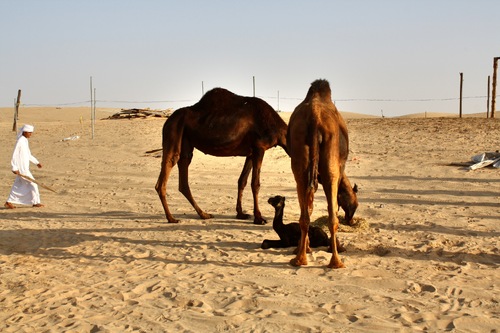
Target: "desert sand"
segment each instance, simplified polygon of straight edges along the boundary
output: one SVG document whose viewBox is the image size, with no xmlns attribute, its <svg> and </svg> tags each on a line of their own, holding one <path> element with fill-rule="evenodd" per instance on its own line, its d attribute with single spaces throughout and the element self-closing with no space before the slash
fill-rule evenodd
<svg viewBox="0 0 500 333">
<path fill-rule="evenodd" d="M 174 216 L 181 219 L 180 224 L 168 224 L 154 188 L 160 168 L 160 159 L 144 153 L 161 146 L 161 129 L 165 119 L 127 120 L 102 120 L 111 110 L 98 110 L 94 138 L 90 135 L 89 108 L 21 108 L 19 124 L 30 123 L 36 126 L 29 146 L 44 168 L 31 167 L 36 179 L 58 191 L 40 190 L 44 208 L 20 207 L 13 210 L 0 209 L 0 332 L 14 332 L 388 332 L 441 331 L 464 332 L 497 332 L 500 325 L 500 230 L 500 169 L 487 168 L 471 171 L 453 163 L 467 162 L 475 154 L 500 149 L 500 123 L 499 119 L 438 117 L 372 118 L 346 114 L 350 138 L 350 153 L 346 171 L 353 184 L 358 184 L 360 205 L 355 215 L 369 222 L 368 230 L 339 234 L 348 251 L 340 255 L 347 268 L 336 270 L 326 268 L 331 256 L 322 247 L 309 254 L 309 265 L 298 268 L 289 265 L 294 248 L 261 250 L 260 245 L 265 238 L 278 238 L 271 226 L 274 211 L 266 199 L 277 194 L 286 196 L 285 223 L 298 221 L 299 210 L 289 158 L 280 147 L 267 151 L 261 176 L 260 207 L 269 224 L 262 226 L 235 219 L 237 180 L 245 159 L 241 157 L 215 158 L 196 151 L 190 170 L 191 191 L 200 206 L 215 217 L 202 221 L 177 189 L 178 172 L 175 168 L 168 184 L 168 199 Z M 5 202 L 14 179 L 9 163 L 16 136 L 12 129 L 12 109 L 0 109 L 0 192 Z M 326 203 L 320 186 L 314 202 L 313 220 L 326 215 Z M 244 210 L 252 213 L 252 197 L 249 185 L 244 194 Z M 81 136 L 78 140 L 60 141 L 75 134 Z M 290 113 L 280 113 L 287 120 Z"/>
</svg>

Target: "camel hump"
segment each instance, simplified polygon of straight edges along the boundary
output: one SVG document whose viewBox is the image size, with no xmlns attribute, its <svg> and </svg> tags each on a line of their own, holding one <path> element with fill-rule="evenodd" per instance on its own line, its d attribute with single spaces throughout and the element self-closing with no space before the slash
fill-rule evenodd
<svg viewBox="0 0 500 333">
<path fill-rule="evenodd" d="M 312 98 L 315 96 L 317 96 L 328 101 L 331 101 L 331 89 L 328 81 L 324 79 L 318 79 L 311 83 L 311 87 L 309 89 L 306 99 L 308 98 Z"/>
<path fill-rule="evenodd" d="M 217 87 L 212 89 L 205 93 L 202 97 L 196 104 L 191 107 L 191 109 L 198 111 L 206 112 L 210 112 L 214 110 L 226 107 L 232 103 L 233 103 L 236 98 L 237 100 L 239 96 L 226 89 Z"/>
</svg>

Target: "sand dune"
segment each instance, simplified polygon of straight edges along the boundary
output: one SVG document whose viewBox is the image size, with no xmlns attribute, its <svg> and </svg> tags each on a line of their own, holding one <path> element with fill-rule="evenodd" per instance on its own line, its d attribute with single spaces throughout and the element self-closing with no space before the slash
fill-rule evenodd
<svg viewBox="0 0 500 333">
<path fill-rule="evenodd" d="M 182 222 L 176 225 L 167 224 L 154 188 L 160 167 L 160 159 L 145 155 L 145 151 L 161 147 L 161 130 L 164 119 L 130 120 L 97 120 L 94 140 L 90 139 L 89 112 L 86 108 L 40 108 L 21 110 L 19 123 L 33 123 L 36 128 L 30 143 L 32 151 L 45 167 L 32 172 L 38 180 L 56 189 L 58 193 L 41 190 L 44 209 L 21 207 L 14 210 L 0 209 L 0 332 L 277 332 L 403 332 L 424 331 L 495 332 L 500 326 L 499 275 L 500 170 L 486 168 L 470 172 L 449 163 L 469 161 L 473 154 L 500 149 L 500 122 L 494 119 L 420 118 L 391 119 L 347 117 L 351 146 L 347 170 L 352 182 L 358 184 L 360 205 L 357 215 L 369 221 L 369 230 L 353 233 L 339 233 L 348 251 L 340 255 L 347 267 L 340 270 L 326 269 L 331 255 L 321 248 L 309 255 L 309 267 L 294 268 L 289 265 L 293 249 L 260 250 L 261 240 L 277 238 L 270 225 L 259 226 L 235 219 L 236 183 L 244 161 L 241 157 L 215 158 L 196 151 L 190 170 L 191 189 L 200 206 L 215 216 L 209 220 L 200 220 L 185 198 L 177 190 L 177 170 L 173 171 L 168 185 L 171 210 Z M 286 196 L 285 222 L 298 221 L 299 210 L 289 158 L 280 147 L 267 151 L 262 169 L 260 199 L 263 215 L 271 222 L 274 210 L 266 202 L 268 197 L 278 194 Z M 2 163 L 0 191 L 6 199 L 14 178 L 10 171 L 9 160 L 15 140 L 10 109 L 0 109 L 0 154 Z M 315 201 L 313 219 L 327 214 L 325 200 L 320 190 Z M 251 193 L 248 187 L 244 195 L 244 210 L 252 211 Z M 81 138 L 73 141 L 60 141 L 76 132 Z M 108 109 L 97 112 L 99 119 L 110 113 Z"/>
</svg>

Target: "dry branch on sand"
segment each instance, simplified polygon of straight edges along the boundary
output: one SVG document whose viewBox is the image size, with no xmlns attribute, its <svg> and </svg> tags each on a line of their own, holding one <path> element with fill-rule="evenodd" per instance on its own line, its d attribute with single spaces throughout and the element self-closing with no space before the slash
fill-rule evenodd
<svg viewBox="0 0 500 333">
<path fill-rule="evenodd" d="M 140 109 L 135 108 L 131 109 L 122 109 L 120 112 L 116 113 L 105 119 L 133 119 L 140 118 L 142 119 L 151 117 L 164 118 L 168 118 L 174 110 L 170 109 L 164 110 L 160 110 Z"/>
<path fill-rule="evenodd" d="M 155 149 L 147 151 L 146 151 L 144 156 L 149 156 L 157 158 L 161 158 L 162 156 L 162 148 L 157 148 L 159 149 Z"/>
</svg>

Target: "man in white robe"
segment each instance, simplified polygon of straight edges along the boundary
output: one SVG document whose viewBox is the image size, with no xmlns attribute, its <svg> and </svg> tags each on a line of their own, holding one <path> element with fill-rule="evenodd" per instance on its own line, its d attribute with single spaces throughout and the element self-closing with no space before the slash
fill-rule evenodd
<svg viewBox="0 0 500 333">
<path fill-rule="evenodd" d="M 17 140 L 12 157 L 11 163 L 12 167 L 12 172 L 17 175 L 8 198 L 4 206 L 9 209 L 13 209 L 15 208 L 14 204 L 31 205 L 34 207 L 43 207 L 40 200 L 39 190 L 37 184 L 31 182 L 21 177 L 20 174 L 35 179 L 29 170 L 30 162 L 36 164 L 39 169 L 43 166 L 40 163 L 31 153 L 29 146 L 28 140 L 31 136 L 34 129 L 33 125 L 24 125 L 19 132 Z"/>
</svg>

